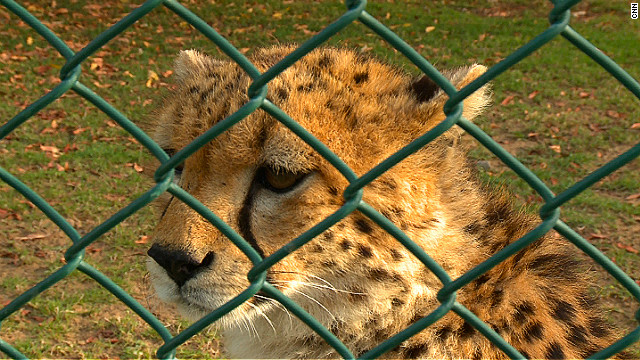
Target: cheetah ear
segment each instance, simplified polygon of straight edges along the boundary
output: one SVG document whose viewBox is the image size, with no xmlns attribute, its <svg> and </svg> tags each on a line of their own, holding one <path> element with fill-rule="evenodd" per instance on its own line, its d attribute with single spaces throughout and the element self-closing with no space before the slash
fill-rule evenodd
<svg viewBox="0 0 640 360">
<path fill-rule="evenodd" d="M 195 50 L 182 50 L 179 54 L 174 63 L 174 69 L 177 81 L 182 82 L 190 78 L 198 75 L 215 66 L 218 61 L 207 55 L 201 53 Z"/>
<path fill-rule="evenodd" d="M 448 95 L 432 80 L 428 76 L 424 75 L 423 77 L 415 81 L 411 85 L 411 89 L 420 103 L 427 103 L 427 106 L 431 108 L 435 107 L 441 109 L 444 104 L 448 99 Z M 490 104 L 491 100 L 489 85 L 485 85 L 466 98 L 463 102 L 463 115 L 466 119 L 471 120 L 479 114 Z M 485 66 L 476 64 L 453 71 L 443 72 L 443 74 L 458 90 L 464 87 L 483 74 L 487 69 Z"/>
</svg>

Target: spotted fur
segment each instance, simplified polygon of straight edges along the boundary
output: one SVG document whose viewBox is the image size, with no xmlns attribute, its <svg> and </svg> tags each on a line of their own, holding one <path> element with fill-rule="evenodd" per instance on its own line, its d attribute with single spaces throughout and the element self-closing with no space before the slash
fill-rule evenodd
<svg viewBox="0 0 640 360">
<path fill-rule="evenodd" d="M 345 202 L 342 193 L 348 183 L 338 171 L 298 137 L 260 109 L 213 140 L 186 160 L 178 183 L 240 234 L 261 256 L 268 256 L 339 209 Z M 442 284 L 407 249 L 367 217 L 356 211 L 268 269 L 267 280 L 310 313 L 347 345 L 354 354 L 359 356 L 432 312 L 439 304 L 435 296 Z M 442 107 L 448 97 L 427 76 L 416 79 L 375 59 L 349 50 L 326 48 L 313 51 L 268 83 L 268 99 L 296 120 L 360 175 L 445 119 Z M 398 226 L 448 272 L 454 279 L 528 232 L 539 222 L 535 217 L 514 210 L 506 193 L 479 185 L 468 166 L 464 150 L 458 145 L 458 132 L 453 128 L 364 187 L 363 200 Z M 568 245 L 549 234 L 460 289 L 456 298 L 523 354 L 532 358 L 584 358 L 613 342 L 615 333 L 600 317 L 597 307 L 587 293 L 588 285 Z M 148 267 L 159 297 L 177 303 L 184 313 L 196 319 L 222 305 L 248 287 L 247 273 L 253 266 L 246 256 L 209 222 L 182 202 L 170 198 L 161 204 L 163 214 L 155 232 Z M 251 79 L 233 62 L 214 59 L 194 51 L 182 51 L 176 62 L 177 86 L 157 112 L 151 131 L 157 143 L 171 151 L 177 151 L 245 104 Z M 333 358 L 339 355 L 320 337 L 262 292 L 217 322 L 226 354 L 235 358 Z M 383 355 L 390 358 L 443 358 L 500 359 L 506 356 L 475 328 L 451 312 L 442 319 Z M 293 50 L 292 46 L 280 46 L 257 51 L 250 60 L 263 72 Z M 300 174 L 301 180 L 285 192 L 276 191 L 265 182 L 264 171 Z M 489 91 L 485 86 L 464 101 L 463 117 L 473 119 L 489 104 Z M 444 73 L 460 89 L 481 75 L 486 69 L 479 64 Z"/>
</svg>

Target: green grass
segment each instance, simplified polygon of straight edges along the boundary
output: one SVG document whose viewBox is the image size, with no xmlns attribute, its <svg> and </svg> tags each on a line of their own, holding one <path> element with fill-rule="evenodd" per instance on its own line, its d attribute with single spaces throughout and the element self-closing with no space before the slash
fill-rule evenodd
<svg viewBox="0 0 640 360">
<path fill-rule="evenodd" d="M 477 123 L 517 157 L 558 193 L 638 142 L 640 131 L 630 126 L 638 121 L 639 102 L 611 76 L 563 39 L 557 38 L 493 81 L 495 105 Z M 149 153 L 105 115 L 77 95 L 69 92 L 0 141 L 0 166 L 13 173 L 52 204 L 83 235 L 153 186 L 149 176 L 138 173 L 131 165 L 135 163 L 152 172 Z M 41 295 L 2 323 L 2 338 L 30 357 L 151 358 L 163 341 L 110 293 L 82 274 L 76 272 Z M 440 69 L 476 62 L 492 66 L 548 27 L 547 15 L 552 5 L 543 1 L 501 1 L 477 0 L 437 2 L 370 2 L 368 11 L 397 33 Z M 167 10 L 160 7 L 87 59 L 80 80 L 137 123 L 143 123 L 172 80 L 166 74 L 180 49 L 197 48 L 211 54 L 223 56 L 208 40 Z M 634 278 L 640 278 L 638 255 L 619 247 L 620 243 L 640 250 L 640 200 L 626 198 L 640 192 L 640 165 L 637 159 L 563 206 L 561 218 L 590 240 Z M 345 7 L 339 2 L 273 1 L 241 3 L 224 0 L 214 4 L 191 1 L 184 4 L 207 21 L 238 48 L 250 52 L 258 46 L 304 41 L 340 15 Z M 61 259 L 71 240 L 6 184 L 0 183 L 0 234 L 4 246 L 0 251 L 0 307 L 63 265 Z M 57 84 L 57 74 L 64 63 L 63 58 L 26 25 L 3 9 L 0 13 L 0 124 L 5 122 Z M 152 232 L 156 216 L 148 206 L 104 235 L 88 248 L 86 261 L 109 276 L 162 319 L 174 334 L 187 325 L 171 312 L 163 311 L 149 290 L 143 263 L 147 245 L 135 242 Z M 599 0 L 577 5 L 570 24 L 634 76 L 640 77 L 637 46 L 640 22 L 629 20 L 627 3 Z M 80 1 L 59 1 L 56 7 L 42 6 L 40 2 L 21 3 L 77 51 L 138 5 L 122 2 L 102 6 Z M 515 194 L 518 203 L 536 211 L 543 203 L 523 181 L 468 136 L 472 159 L 488 161 L 490 168 L 480 171 L 481 179 L 507 187 Z M 330 40 L 329 45 L 351 47 L 382 57 L 417 75 L 416 68 L 361 24 L 353 24 Z M 596 271 L 599 290 L 595 289 L 608 305 L 611 320 L 624 328 L 637 325 L 631 320 L 638 304 L 607 275 Z M 209 332 L 196 337 L 178 349 L 178 357 L 199 358 L 217 355 L 215 334 Z M 159 75 L 147 88 L 150 70 Z M 44 235 L 36 240 L 24 239 L 34 234 Z M 640 356 L 637 345 L 631 354 Z"/>
</svg>

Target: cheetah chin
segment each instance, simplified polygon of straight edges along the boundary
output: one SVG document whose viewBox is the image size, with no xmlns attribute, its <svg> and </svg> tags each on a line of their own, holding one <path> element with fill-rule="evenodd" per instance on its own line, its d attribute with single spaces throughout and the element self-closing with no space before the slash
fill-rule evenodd
<svg viewBox="0 0 640 360">
<path fill-rule="evenodd" d="M 442 109 L 449 97 L 428 76 L 414 77 L 371 56 L 340 48 L 320 48 L 309 53 L 270 81 L 263 106 L 210 141 L 175 168 L 175 184 L 206 206 L 246 241 L 247 249 L 265 258 L 345 206 L 343 194 L 349 183 L 342 173 L 269 113 L 275 104 L 347 164 L 359 177 L 446 119 Z M 359 357 L 423 318 L 440 306 L 436 296 L 443 284 L 402 244 L 357 209 L 270 267 L 265 275 L 270 287 L 286 295 L 341 340 L 354 355 Z M 539 218 L 514 209 L 508 192 L 480 184 L 469 162 L 457 127 L 452 128 L 363 187 L 362 201 L 393 223 L 455 279 L 538 226 Z M 550 232 L 457 291 L 456 301 L 470 310 L 527 358 L 586 358 L 614 342 L 618 332 L 602 319 L 598 303 L 589 294 L 589 280 L 569 243 Z M 199 213 L 167 193 L 158 202 L 160 217 L 146 263 L 159 298 L 176 303 L 186 316 L 195 320 L 217 309 L 251 286 L 246 278 L 253 265 L 245 253 Z M 175 85 L 150 120 L 148 132 L 170 156 L 245 105 L 251 78 L 234 62 L 216 59 L 192 50 L 180 52 L 175 65 Z M 339 358 L 339 354 L 288 309 L 262 291 L 216 322 L 224 353 L 232 358 Z M 452 312 L 384 354 L 384 358 L 424 358 L 507 359 L 506 355 L 465 320 Z M 249 59 L 262 73 L 295 49 L 292 45 L 258 49 Z M 485 85 L 464 100 L 462 116 L 470 121 L 477 117 L 490 104 L 490 89 Z M 472 65 L 442 73 L 458 90 L 486 72 L 483 65 Z"/>
</svg>

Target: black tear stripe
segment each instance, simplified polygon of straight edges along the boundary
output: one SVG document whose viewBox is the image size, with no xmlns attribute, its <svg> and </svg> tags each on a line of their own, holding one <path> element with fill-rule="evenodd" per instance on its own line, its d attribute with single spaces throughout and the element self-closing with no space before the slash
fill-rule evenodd
<svg viewBox="0 0 640 360">
<path fill-rule="evenodd" d="M 172 195 L 166 206 L 163 211 L 160 217 L 160 220 L 162 220 L 166 213 L 171 203 L 175 196 Z"/>
<path fill-rule="evenodd" d="M 265 258 L 265 254 L 258 244 L 252 232 L 250 223 L 251 221 L 251 213 L 253 205 L 255 195 L 257 191 L 258 187 L 258 182 L 254 179 L 251 184 L 244 201 L 238 217 L 238 226 L 240 234 L 256 251 L 262 258 Z"/>
</svg>

